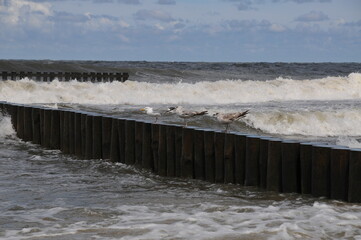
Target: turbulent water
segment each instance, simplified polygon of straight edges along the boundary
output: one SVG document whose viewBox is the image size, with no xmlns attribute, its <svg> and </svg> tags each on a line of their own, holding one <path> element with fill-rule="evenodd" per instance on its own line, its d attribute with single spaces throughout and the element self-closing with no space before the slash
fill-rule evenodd
<svg viewBox="0 0 361 240">
<path fill-rule="evenodd" d="M 198 181 L 164 178 L 120 164 L 107 163 L 101 160 L 81 161 L 56 151 L 45 150 L 38 146 L 22 142 L 15 137 L 8 117 L 0 114 L 0 238 L 9 239 L 296 239 L 361 239 L 361 205 L 345 203 L 290 194 L 278 194 L 232 185 L 217 185 Z M 208 110 L 209 115 L 189 121 L 188 125 L 219 129 L 225 128 L 212 115 L 217 112 L 221 113 L 250 110 L 249 115 L 244 119 L 231 125 L 231 130 L 278 137 L 343 145 L 357 148 L 361 147 L 361 64 L 357 63 L 193 63 L 40 61 L 4 61 L 0 62 L 0 71 L 123 71 L 131 73 L 127 82 L 97 83 L 79 82 L 75 79 L 69 82 L 54 81 L 50 83 L 36 82 L 25 78 L 17 81 L 0 81 L 0 101 L 37 104 L 60 108 L 82 109 L 118 116 L 152 120 L 154 118 L 139 111 L 141 107 L 150 106 L 161 113 L 171 106 L 181 105 L 187 109 Z M 173 115 L 165 115 L 158 121 L 182 124 L 182 120 Z"/>
</svg>

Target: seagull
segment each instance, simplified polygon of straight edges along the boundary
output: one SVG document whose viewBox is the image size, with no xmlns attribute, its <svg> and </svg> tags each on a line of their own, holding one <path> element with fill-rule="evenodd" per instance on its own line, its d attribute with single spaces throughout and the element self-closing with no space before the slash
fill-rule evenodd
<svg viewBox="0 0 361 240">
<path fill-rule="evenodd" d="M 153 108 L 149 107 L 145 107 L 139 110 L 142 111 L 143 111 L 148 115 L 155 117 L 155 124 L 157 121 L 159 116 L 161 116 L 161 114 L 153 111 Z"/>
<path fill-rule="evenodd" d="M 169 107 L 167 111 L 165 112 L 170 113 L 176 113 L 179 117 L 184 119 L 184 126 L 187 126 L 187 119 L 193 117 L 200 116 L 204 115 L 208 113 L 208 111 L 188 111 L 184 110 L 184 108 L 180 106 L 176 106 L 178 107 Z"/>
<path fill-rule="evenodd" d="M 226 124 L 226 127 L 225 132 L 227 132 L 230 123 L 231 123 L 235 121 L 245 117 L 248 114 L 249 110 L 247 110 L 243 112 L 227 113 L 223 114 L 219 113 L 216 113 L 212 116 L 215 116 L 220 123 L 225 124 Z"/>
</svg>

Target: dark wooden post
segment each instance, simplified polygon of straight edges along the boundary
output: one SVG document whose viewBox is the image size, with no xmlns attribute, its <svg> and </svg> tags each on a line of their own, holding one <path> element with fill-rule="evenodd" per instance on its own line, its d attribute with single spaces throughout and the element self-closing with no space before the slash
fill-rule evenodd
<svg viewBox="0 0 361 240">
<path fill-rule="evenodd" d="M 224 183 L 224 148 L 225 134 L 224 132 L 216 131 L 214 137 L 214 143 L 215 163 L 215 182 L 220 183 Z"/>
<path fill-rule="evenodd" d="M 268 151 L 267 172 L 267 190 L 281 192 L 282 188 L 282 153 L 281 148 L 282 144 L 281 140 L 277 139 L 271 139 L 269 140 Z"/>
<path fill-rule="evenodd" d="M 311 190 L 313 196 L 318 197 L 324 196 L 330 198 L 330 155 L 331 149 L 329 145 L 314 145 L 312 152 L 312 186 Z"/>
<path fill-rule="evenodd" d="M 136 121 L 135 124 L 135 164 L 138 166 L 142 166 L 142 156 L 143 132 L 143 122 Z"/>
<path fill-rule="evenodd" d="M 75 154 L 75 113 L 73 111 L 69 111 L 69 154 Z"/>
<path fill-rule="evenodd" d="M 51 126 L 52 110 L 50 109 L 44 109 L 44 139 L 43 146 L 46 148 L 51 148 L 51 130 L 52 132 Z"/>
<path fill-rule="evenodd" d="M 86 132 L 87 132 L 86 128 L 86 124 L 87 114 L 85 113 L 81 113 L 81 147 L 82 153 L 81 158 L 84 159 L 85 159 L 86 151 Z"/>
<path fill-rule="evenodd" d="M 142 157 L 142 167 L 146 169 L 153 170 L 153 162 L 152 143 L 152 124 L 149 122 L 144 122 L 143 125 L 143 134 Z"/>
<path fill-rule="evenodd" d="M 118 123 L 118 119 L 114 118 L 111 118 L 112 122 L 111 126 L 112 126 L 111 131 L 111 135 L 110 154 L 110 160 L 113 162 L 118 162 L 120 161 L 119 142 Z"/>
<path fill-rule="evenodd" d="M 85 154 L 85 159 L 92 159 L 93 157 L 93 116 L 91 115 L 86 115 L 86 129 Z"/>
<path fill-rule="evenodd" d="M 301 185 L 300 176 L 300 157 L 299 142 L 293 141 L 283 141 L 282 144 L 282 191 L 285 192 L 300 192 Z"/>
<path fill-rule="evenodd" d="M 194 134 L 193 141 L 194 139 L 194 178 L 197 179 L 204 180 L 205 178 L 205 162 L 204 143 L 204 130 L 202 129 L 195 129 Z"/>
<path fill-rule="evenodd" d="M 259 186 L 259 150 L 260 137 L 258 136 L 247 136 L 246 141 L 246 147 L 245 176 L 245 185 L 248 186 Z"/>
<path fill-rule="evenodd" d="M 100 115 L 94 115 L 93 118 L 93 158 L 96 159 L 101 159 L 102 157 L 102 118 L 104 118 Z"/>
<path fill-rule="evenodd" d="M 158 150 L 159 146 L 159 125 L 157 124 L 152 124 L 151 128 L 152 132 L 151 131 L 152 144 L 153 162 L 153 170 L 156 174 L 158 172 L 159 154 Z"/>
<path fill-rule="evenodd" d="M 63 131 L 62 135 L 62 139 L 61 150 L 66 154 L 70 153 L 69 146 L 69 140 L 70 136 L 69 134 L 70 116 L 70 112 L 65 110 L 65 112 L 63 109 L 63 118 L 62 125 L 63 123 L 62 131 Z"/>
<path fill-rule="evenodd" d="M 15 131 L 16 129 L 17 135 L 20 139 L 22 139 L 24 138 L 24 108 L 26 108 L 22 105 L 17 105 L 16 107 L 17 109 L 16 114 L 17 112 L 17 116 L 16 120 L 17 120 Z"/>
<path fill-rule="evenodd" d="M 125 163 L 125 133 L 126 135 L 125 128 L 125 124 L 126 120 L 124 119 L 118 119 L 118 127 L 119 145 L 119 160 L 121 163 Z"/>
<path fill-rule="evenodd" d="M 175 175 L 176 177 L 180 177 L 181 175 L 181 167 L 182 151 L 183 145 L 182 147 L 183 139 L 183 127 L 181 126 L 175 126 Z"/>
<path fill-rule="evenodd" d="M 159 141 L 158 154 L 159 158 L 158 165 L 158 171 L 155 173 L 157 173 L 161 176 L 167 176 L 167 151 L 166 126 L 164 125 L 159 125 Z"/>
<path fill-rule="evenodd" d="M 75 145 L 75 154 L 78 158 L 82 158 L 83 157 L 82 144 L 82 132 L 83 134 L 82 127 L 82 113 L 80 112 L 76 112 L 75 115 L 74 123 Z"/>
<path fill-rule="evenodd" d="M 134 165 L 135 161 L 135 121 L 133 120 L 126 120 L 125 125 L 125 163 L 129 165 Z"/>
<path fill-rule="evenodd" d="M 259 183 L 261 188 L 266 189 L 267 187 L 267 173 L 268 155 L 268 147 L 270 138 L 268 137 L 261 137 L 260 140 L 260 146 L 259 165 Z"/>
<path fill-rule="evenodd" d="M 32 111 L 32 107 L 28 106 L 25 106 L 24 109 L 24 141 L 32 141 L 33 139 L 33 128 Z"/>
<path fill-rule="evenodd" d="M 60 117 L 59 110 L 55 109 L 51 110 L 51 127 L 50 132 L 51 130 L 50 137 L 50 148 L 53 149 L 60 149 Z"/>
<path fill-rule="evenodd" d="M 167 176 L 172 177 L 176 176 L 176 169 L 175 156 L 176 158 L 175 149 L 175 131 L 176 127 L 175 126 L 167 125 L 166 128 L 166 141 L 167 157 L 166 155 L 167 161 L 166 165 L 167 167 Z"/>
<path fill-rule="evenodd" d="M 193 173 L 194 169 L 193 168 L 194 161 L 193 154 L 193 139 L 194 129 L 190 128 L 183 128 L 182 141 L 182 148 L 181 169 L 181 176 L 187 178 L 193 178 L 194 174 Z"/>
<path fill-rule="evenodd" d="M 112 118 L 110 117 L 104 117 L 106 116 L 102 117 L 102 159 L 110 159 L 111 137 L 112 125 Z"/>
<path fill-rule="evenodd" d="M 244 185 L 245 181 L 245 169 L 246 149 L 246 144 L 247 134 L 237 133 L 236 132 L 234 141 L 235 149 L 235 183 L 242 185 Z"/>
<path fill-rule="evenodd" d="M 235 183 L 235 159 L 234 140 L 234 135 L 229 133 L 225 133 L 224 148 L 224 182 L 227 183 Z"/>
<path fill-rule="evenodd" d="M 312 145 L 316 143 L 301 143 L 300 146 L 300 168 L 301 188 L 301 193 L 304 194 L 311 194 L 312 178 Z"/>
<path fill-rule="evenodd" d="M 360 189 L 361 183 L 361 149 L 351 149 L 350 153 L 349 164 L 348 193 L 348 201 L 350 202 L 354 202 L 361 203 L 361 193 Z"/>
<path fill-rule="evenodd" d="M 32 118 L 33 124 L 32 128 L 33 132 L 32 134 L 33 138 L 32 140 L 34 144 L 41 144 L 40 129 L 40 109 L 36 107 L 32 108 Z"/>
<path fill-rule="evenodd" d="M 211 182 L 215 182 L 215 150 L 214 143 L 215 135 L 214 131 L 210 130 L 206 130 L 205 132 L 204 130 L 204 154 L 205 162 L 204 160 L 205 170 L 205 180 Z"/>
<path fill-rule="evenodd" d="M 348 185 L 349 163 L 349 158 L 350 152 L 349 148 L 343 147 L 338 146 L 331 149 L 330 170 L 331 171 L 330 176 L 330 198 L 333 199 L 347 201 L 348 197 Z M 361 186 L 359 186 L 360 192 L 361 190 Z"/>
</svg>

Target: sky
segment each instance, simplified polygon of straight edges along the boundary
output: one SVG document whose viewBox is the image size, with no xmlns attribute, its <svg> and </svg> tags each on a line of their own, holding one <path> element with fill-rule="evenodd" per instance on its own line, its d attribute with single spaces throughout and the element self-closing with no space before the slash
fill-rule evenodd
<svg viewBox="0 0 361 240">
<path fill-rule="evenodd" d="M 361 0 L 0 0 L 0 59 L 37 59 L 70 60 L 149 61 L 191 61 L 214 62 L 361 62 Z"/>
</svg>

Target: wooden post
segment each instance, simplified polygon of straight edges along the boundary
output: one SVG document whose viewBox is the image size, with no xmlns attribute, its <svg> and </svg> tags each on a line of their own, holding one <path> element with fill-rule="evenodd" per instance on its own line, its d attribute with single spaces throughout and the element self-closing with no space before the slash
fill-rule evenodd
<svg viewBox="0 0 361 240">
<path fill-rule="evenodd" d="M 142 167 L 146 169 L 153 170 L 153 162 L 152 143 L 152 124 L 149 122 L 144 122 L 143 125 L 143 131 L 142 158 Z"/>
<path fill-rule="evenodd" d="M 137 121 L 135 123 L 135 164 L 138 166 L 142 166 L 142 156 L 143 132 L 143 122 Z"/>
<path fill-rule="evenodd" d="M 190 128 L 183 128 L 182 139 L 182 148 L 181 169 L 181 176 L 187 178 L 193 178 L 194 175 L 193 172 L 194 171 L 193 166 L 194 161 L 193 154 L 193 139 L 194 129 Z"/>
<path fill-rule="evenodd" d="M 224 132 L 216 131 L 214 137 L 214 143 L 215 163 L 215 182 L 218 183 L 224 183 L 224 148 L 225 134 Z"/>
<path fill-rule="evenodd" d="M 111 135 L 110 154 L 110 160 L 113 162 L 119 162 L 120 160 L 119 143 L 118 124 L 118 119 L 114 118 L 111 118 L 112 122 L 111 126 L 112 126 L 111 131 Z"/>
<path fill-rule="evenodd" d="M 235 135 L 234 141 L 235 151 L 235 183 L 242 185 L 244 185 L 245 181 L 245 169 L 246 149 L 246 143 L 247 135 L 245 134 L 238 133 L 236 134 Z"/>
<path fill-rule="evenodd" d="M 348 201 L 350 202 L 354 202 L 361 203 L 361 193 L 360 189 L 361 183 L 361 150 L 359 149 L 351 149 L 350 153 L 349 164 L 348 193 Z"/>
<path fill-rule="evenodd" d="M 348 199 L 348 182 L 349 168 L 350 148 L 338 146 L 331 149 L 330 170 L 331 171 L 330 176 L 330 198 L 333 199 L 347 201 Z M 360 191 L 361 190 L 361 186 L 359 186 Z"/>
<path fill-rule="evenodd" d="M 183 145 L 182 147 L 183 137 L 183 127 L 181 126 L 175 126 L 175 175 L 176 177 L 180 177 L 181 175 L 181 167 L 182 151 Z"/>
<path fill-rule="evenodd" d="M 74 126 L 74 132 L 75 138 L 74 136 L 75 142 L 75 155 L 78 157 L 76 158 L 81 158 L 83 157 L 82 144 L 82 114 L 81 112 L 77 112 L 75 113 Z"/>
<path fill-rule="evenodd" d="M 259 149 L 260 137 L 258 136 L 247 136 L 246 141 L 246 153 L 245 170 L 245 185 L 248 186 L 259 186 Z"/>
<path fill-rule="evenodd" d="M 152 144 L 153 162 L 153 170 L 156 174 L 158 171 L 159 153 L 158 151 L 159 145 L 159 125 L 157 124 L 152 124 L 151 129 L 152 130 L 151 134 Z"/>
<path fill-rule="evenodd" d="M 32 107 L 26 106 L 24 108 L 24 141 L 32 141 L 33 139 L 33 128 L 32 111 Z"/>
<path fill-rule="evenodd" d="M 113 118 L 104 116 L 103 118 L 102 116 L 102 159 L 110 159 L 111 138 L 112 124 L 112 119 Z"/>
<path fill-rule="evenodd" d="M 50 148 L 53 149 L 60 149 L 60 117 L 59 110 L 54 109 L 50 111 L 51 113 L 51 127 L 50 132 L 51 130 L 50 137 Z"/>
<path fill-rule="evenodd" d="M 311 194 L 312 180 L 312 145 L 316 143 L 311 143 L 307 142 L 309 143 L 301 143 L 300 146 L 300 168 L 301 188 L 301 193 L 304 194 Z"/>
<path fill-rule="evenodd" d="M 75 154 L 75 113 L 73 111 L 69 111 L 69 141 L 69 154 Z"/>
<path fill-rule="evenodd" d="M 282 144 L 281 140 L 277 139 L 271 139 L 269 140 L 268 151 L 267 172 L 267 190 L 281 192 L 282 190 L 282 154 L 281 148 Z"/>
<path fill-rule="evenodd" d="M 300 153 L 299 142 L 293 141 L 287 140 L 289 141 L 283 141 L 282 144 L 282 191 L 287 193 L 292 192 L 300 192 L 301 187 L 300 174 L 300 156 L 299 158 Z"/>
<path fill-rule="evenodd" d="M 102 118 L 104 118 L 100 115 L 94 115 L 93 118 L 93 158 L 96 159 L 101 159 L 102 157 Z"/>
<path fill-rule="evenodd" d="M 62 143 L 61 145 L 62 149 L 61 149 L 65 154 L 69 154 L 70 153 L 69 146 L 69 140 L 70 136 L 69 134 L 70 128 L 69 130 L 70 120 L 70 112 L 65 110 L 63 110 L 63 125 L 62 130 L 63 128 L 62 139 Z"/>
<path fill-rule="evenodd" d="M 44 109 L 44 139 L 43 146 L 46 148 L 51 148 L 51 130 L 52 132 L 51 126 L 52 110 L 50 109 Z"/>
<path fill-rule="evenodd" d="M 318 197 L 324 196 L 330 198 L 330 155 L 331 149 L 329 145 L 314 145 L 312 151 L 312 186 L 311 191 L 313 196 Z"/>
<path fill-rule="evenodd" d="M 215 152 L 214 141 L 215 135 L 214 131 L 210 130 L 206 130 L 205 132 L 204 130 L 204 155 L 205 159 L 204 163 L 205 167 L 205 180 L 211 182 L 215 182 Z"/>
<path fill-rule="evenodd" d="M 193 136 L 194 142 L 194 178 L 197 179 L 204 180 L 205 178 L 205 160 L 204 141 L 204 130 L 202 129 L 196 129 L 194 132 L 194 138 Z"/>
<path fill-rule="evenodd" d="M 176 127 L 175 126 L 167 125 L 166 128 L 166 141 L 167 157 L 166 155 L 167 163 L 166 162 L 167 170 L 167 176 L 170 177 L 175 177 L 176 175 L 176 165 L 175 158 L 176 160 L 175 145 L 175 131 Z"/>
<path fill-rule="evenodd" d="M 24 106 L 22 105 L 17 105 L 17 119 L 16 127 L 15 129 L 17 133 L 17 136 L 21 139 L 25 138 L 24 137 Z"/>
<path fill-rule="evenodd" d="M 135 121 L 133 120 L 126 120 L 125 125 L 125 163 L 129 165 L 134 165 L 135 161 Z"/>
<path fill-rule="evenodd" d="M 267 187 L 267 171 L 268 153 L 268 147 L 270 138 L 268 137 L 261 137 L 260 140 L 260 146 L 259 165 L 259 178 L 260 184 L 259 186 L 264 189 L 268 188 Z"/>
<path fill-rule="evenodd" d="M 81 157 L 83 159 L 85 159 L 86 151 L 86 134 L 87 130 L 86 125 L 87 114 L 85 113 L 81 113 L 81 148 L 82 152 Z"/>
<path fill-rule="evenodd" d="M 33 124 L 32 128 L 33 132 L 32 135 L 33 137 L 32 142 L 35 144 L 41 144 L 40 129 L 40 109 L 36 107 L 32 108 L 32 118 Z"/>
<path fill-rule="evenodd" d="M 167 146 L 166 125 L 159 125 L 159 141 L 158 154 L 159 158 L 158 163 L 158 170 L 159 171 L 155 172 L 161 176 L 167 176 Z"/>
<path fill-rule="evenodd" d="M 93 157 L 93 120 L 93 116 L 91 115 L 86 115 L 86 133 L 85 155 L 85 159 L 92 159 Z"/>
<path fill-rule="evenodd" d="M 234 135 L 229 133 L 225 133 L 224 148 L 224 182 L 227 183 L 235 183 L 235 159 L 234 140 Z"/>
<path fill-rule="evenodd" d="M 124 119 L 118 119 L 118 127 L 119 145 L 119 160 L 121 163 L 125 163 L 125 141 L 126 137 L 125 124 L 126 120 Z"/>
</svg>

